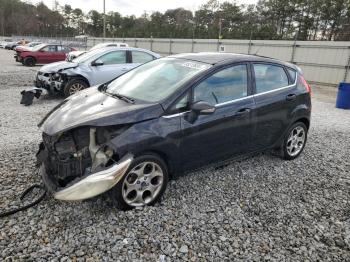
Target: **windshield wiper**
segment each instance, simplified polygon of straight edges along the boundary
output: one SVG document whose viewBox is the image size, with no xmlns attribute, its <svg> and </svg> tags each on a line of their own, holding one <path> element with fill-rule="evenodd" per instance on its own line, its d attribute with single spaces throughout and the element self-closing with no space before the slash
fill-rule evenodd
<svg viewBox="0 0 350 262">
<path fill-rule="evenodd" d="M 107 93 L 109 94 L 113 97 L 116 97 L 120 99 L 129 103 L 134 104 L 134 99 L 127 97 L 127 96 L 116 93 Z"/>
</svg>

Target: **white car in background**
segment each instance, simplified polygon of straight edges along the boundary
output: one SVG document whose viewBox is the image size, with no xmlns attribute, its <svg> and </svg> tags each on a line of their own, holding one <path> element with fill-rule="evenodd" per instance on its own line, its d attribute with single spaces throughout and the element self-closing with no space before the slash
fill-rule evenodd
<svg viewBox="0 0 350 262">
<path fill-rule="evenodd" d="M 103 42 L 105 43 L 100 43 L 94 46 L 90 49 L 90 51 L 93 50 L 100 48 L 109 47 L 128 47 L 130 46 L 126 43 L 114 42 Z"/>
<path fill-rule="evenodd" d="M 49 64 L 42 67 L 37 74 L 35 82 L 35 86 L 39 88 L 44 88 L 51 93 L 63 93 L 65 97 L 67 97 L 83 89 L 110 81 L 122 74 L 144 63 L 160 58 L 160 55 L 151 51 L 145 49 L 129 47 L 105 47 L 90 51 L 82 55 L 70 62 L 65 61 Z"/>
<path fill-rule="evenodd" d="M 4 39 L 4 40 L 0 42 L 0 48 L 5 48 L 5 47 L 9 42 L 13 42 L 12 41 L 11 39 Z"/>
<path fill-rule="evenodd" d="M 107 47 L 128 47 L 130 46 L 126 43 L 111 42 L 107 42 L 105 43 L 101 43 L 94 46 L 88 51 L 73 51 L 67 54 L 67 56 L 66 61 L 70 62 L 74 59 L 82 55 L 83 54 L 96 49 Z"/>
</svg>

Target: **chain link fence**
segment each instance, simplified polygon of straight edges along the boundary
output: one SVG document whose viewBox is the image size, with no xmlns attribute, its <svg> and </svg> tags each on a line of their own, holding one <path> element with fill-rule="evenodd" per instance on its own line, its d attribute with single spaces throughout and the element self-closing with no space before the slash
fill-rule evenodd
<svg viewBox="0 0 350 262">
<path fill-rule="evenodd" d="M 47 37 L 25 36 L 13 36 L 6 39 L 11 38 L 15 41 L 23 39 L 30 41 L 37 41 L 47 43 L 58 43 L 68 45 L 76 48 L 80 50 L 87 50 L 97 44 L 105 42 L 122 42 L 126 43 L 130 46 L 148 49 L 158 53 L 164 56 L 180 53 L 197 52 L 229 52 L 247 54 L 253 54 L 270 57 L 293 63 L 301 67 L 308 81 L 320 85 L 335 86 L 342 81 L 350 82 L 350 75 L 349 71 L 350 65 L 350 42 L 324 41 L 294 41 L 272 40 L 233 40 L 201 39 L 172 39 L 150 38 L 96 38 L 92 37 L 86 38 L 62 37 Z"/>
<path fill-rule="evenodd" d="M 87 48 L 87 38 L 64 37 L 48 37 L 34 36 L 12 35 L 10 38 L 14 41 L 18 41 L 24 39 L 31 42 L 40 42 L 45 43 L 60 44 L 65 45 L 76 48 L 80 50 L 86 50 Z"/>
</svg>

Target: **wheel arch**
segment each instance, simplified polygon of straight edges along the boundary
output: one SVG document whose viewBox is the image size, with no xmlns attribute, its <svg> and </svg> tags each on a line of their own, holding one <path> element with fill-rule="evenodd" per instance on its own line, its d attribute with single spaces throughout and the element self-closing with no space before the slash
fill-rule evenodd
<svg viewBox="0 0 350 262">
<path fill-rule="evenodd" d="M 75 74 L 77 75 L 67 76 L 69 82 L 69 80 L 77 79 L 80 79 L 84 81 L 89 87 L 91 86 L 90 83 L 86 77 L 80 74 Z"/>
<path fill-rule="evenodd" d="M 174 170 L 171 164 L 170 158 L 169 157 L 166 153 L 159 150 L 151 149 L 149 150 L 147 150 L 141 151 L 136 154 L 135 153 L 135 157 L 137 157 L 145 155 L 155 155 L 160 158 L 164 161 L 166 165 L 168 170 L 168 174 L 171 179 L 173 176 L 173 172 Z"/>
<path fill-rule="evenodd" d="M 23 61 L 26 59 L 30 58 L 33 59 L 36 64 L 37 60 L 34 56 L 30 55 L 28 55 L 23 57 L 22 56 Z"/>
<path fill-rule="evenodd" d="M 307 128 L 308 131 L 310 126 L 310 121 L 309 119 L 305 117 L 303 117 L 296 119 L 292 124 L 292 125 L 298 122 L 300 122 L 304 123 Z"/>
</svg>

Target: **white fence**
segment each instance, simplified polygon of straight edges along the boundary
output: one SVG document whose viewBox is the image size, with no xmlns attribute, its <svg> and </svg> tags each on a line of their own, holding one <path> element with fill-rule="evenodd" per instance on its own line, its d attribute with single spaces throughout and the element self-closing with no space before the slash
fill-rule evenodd
<svg viewBox="0 0 350 262">
<path fill-rule="evenodd" d="M 350 42 L 318 41 L 287 41 L 265 40 L 228 40 L 202 39 L 156 39 L 134 38 L 87 38 L 87 48 L 89 48 L 101 42 L 125 42 L 132 46 L 148 49 L 163 55 L 191 52 L 195 52 L 218 51 L 223 48 L 225 52 L 229 52 L 249 54 L 256 54 L 270 57 L 293 63 L 301 67 L 308 81 L 318 84 L 329 85 L 335 86 L 342 81 L 350 82 L 350 73 L 348 74 L 350 66 Z"/>
</svg>

